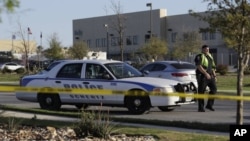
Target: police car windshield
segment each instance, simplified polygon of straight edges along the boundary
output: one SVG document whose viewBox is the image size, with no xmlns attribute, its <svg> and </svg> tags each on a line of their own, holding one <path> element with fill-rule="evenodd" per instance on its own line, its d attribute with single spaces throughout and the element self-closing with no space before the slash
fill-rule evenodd
<svg viewBox="0 0 250 141">
<path fill-rule="evenodd" d="M 138 70 L 126 63 L 107 63 L 109 64 L 105 64 L 105 65 L 114 76 L 118 79 L 125 78 L 134 77 L 138 77 L 142 76 L 142 73 L 138 71 Z"/>
</svg>

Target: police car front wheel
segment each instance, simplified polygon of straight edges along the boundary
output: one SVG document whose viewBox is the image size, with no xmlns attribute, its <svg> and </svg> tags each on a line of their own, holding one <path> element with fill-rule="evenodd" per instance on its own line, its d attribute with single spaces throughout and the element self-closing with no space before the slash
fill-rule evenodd
<svg viewBox="0 0 250 141">
<path fill-rule="evenodd" d="M 125 98 L 125 102 L 126 106 L 131 113 L 134 114 L 142 114 L 148 111 L 149 111 L 149 110 L 151 106 L 150 101 L 148 96 L 129 96 Z"/>
</svg>

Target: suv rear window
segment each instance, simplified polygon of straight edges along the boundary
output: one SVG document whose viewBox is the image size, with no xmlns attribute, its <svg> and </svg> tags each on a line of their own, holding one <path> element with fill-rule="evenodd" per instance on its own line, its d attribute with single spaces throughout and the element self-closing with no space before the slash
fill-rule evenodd
<svg viewBox="0 0 250 141">
<path fill-rule="evenodd" d="M 196 69 L 196 66 L 192 64 L 184 63 L 173 63 L 171 64 L 174 68 L 179 69 Z"/>
</svg>

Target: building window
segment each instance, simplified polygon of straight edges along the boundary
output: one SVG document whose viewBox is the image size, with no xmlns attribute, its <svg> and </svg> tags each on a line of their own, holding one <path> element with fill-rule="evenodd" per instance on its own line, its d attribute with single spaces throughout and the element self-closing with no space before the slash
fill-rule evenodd
<svg viewBox="0 0 250 141">
<path fill-rule="evenodd" d="M 102 47 L 102 40 L 100 39 L 96 39 L 96 47 Z"/>
<path fill-rule="evenodd" d="M 216 38 L 216 33 L 214 32 L 210 32 L 210 40 L 215 40 Z"/>
<path fill-rule="evenodd" d="M 106 38 L 102 38 L 101 42 L 102 46 L 102 47 L 106 47 L 107 45 L 106 39 L 107 40 Z"/>
<path fill-rule="evenodd" d="M 138 45 L 138 36 L 134 35 L 136 36 L 133 36 L 133 45 Z"/>
<path fill-rule="evenodd" d="M 111 40 L 111 46 L 118 46 L 119 44 L 119 38 L 117 37 L 112 37 Z"/>
<path fill-rule="evenodd" d="M 111 39 L 111 46 L 115 46 L 115 41 L 113 36 Z"/>
<path fill-rule="evenodd" d="M 87 40 L 87 46 L 90 47 L 91 45 L 91 40 Z"/>
<path fill-rule="evenodd" d="M 98 39 L 96 39 L 96 47 L 98 47 Z"/>
<path fill-rule="evenodd" d="M 126 39 L 126 45 L 132 45 L 132 37 L 131 36 L 127 36 Z"/>
<path fill-rule="evenodd" d="M 190 38 L 188 34 L 189 33 L 184 33 L 183 36 L 183 40 L 186 41 Z"/>
<path fill-rule="evenodd" d="M 171 42 L 176 42 L 177 34 L 177 32 L 175 32 L 171 34 Z"/>
<path fill-rule="evenodd" d="M 150 39 L 150 34 L 145 34 L 145 43 L 148 43 Z"/>
<path fill-rule="evenodd" d="M 210 33 L 206 32 L 202 32 L 202 40 L 208 40 L 208 34 Z"/>
</svg>

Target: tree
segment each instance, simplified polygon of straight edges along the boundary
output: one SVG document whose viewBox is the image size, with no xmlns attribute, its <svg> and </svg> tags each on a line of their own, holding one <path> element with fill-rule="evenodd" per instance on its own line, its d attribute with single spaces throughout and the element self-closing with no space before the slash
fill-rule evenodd
<svg viewBox="0 0 250 141">
<path fill-rule="evenodd" d="M 34 45 L 33 48 L 30 43 L 29 42 L 29 35 L 32 34 L 29 31 L 29 27 L 28 30 L 24 29 L 23 28 L 20 23 L 18 23 L 19 29 L 19 31 L 15 34 L 21 38 L 21 42 L 22 46 L 17 48 L 21 51 L 20 52 L 24 54 L 24 59 L 25 65 L 27 68 L 28 74 L 30 69 L 29 63 L 29 59 L 28 61 L 29 55 L 29 54 L 35 50 L 32 49 L 34 49 Z M 28 36 L 26 36 L 27 34 Z"/>
<path fill-rule="evenodd" d="M 83 59 L 83 57 L 87 55 L 88 49 L 88 47 L 86 43 L 81 41 L 80 42 L 76 42 L 73 46 L 69 48 L 69 52 L 70 56 L 74 59 Z"/>
<path fill-rule="evenodd" d="M 45 57 L 46 57 L 52 60 L 56 60 L 63 59 L 63 55 L 62 50 L 61 42 L 60 42 L 56 33 L 54 33 L 49 40 L 49 43 L 50 47 L 44 51 L 44 53 Z"/>
<path fill-rule="evenodd" d="M 201 37 L 200 37 L 198 32 L 192 31 L 190 32 L 185 32 L 182 37 L 178 37 L 175 44 L 173 45 L 173 49 L 171 53 L 173 55 L 171 55 L 174 59 L 178 59 L 180 60 L 185 59 L 191 52 L 191 54 L 200 52 L 200 47 L 202 46 Z"/>
<path fill-rule="evenodd" d="M 207 28 L 203 28 L 202 30 L 214 31 L 218 31 L 223 35 L 224 39 L 228 46 L 236 50 L 238 55 L 238 61 L 237 84 L 237 95 L 243 97 L 243 84 L 244 70 L 248 64 L 249 60 L 250 42 L 250 3 L 246 0 L 203 0 L 204 2 L 208 2 L 208 11 L 203 14 L 197 14 L 190 10 L 190 14 L 204 21 L 208 22 L 210 26 Z M 236 124 L 243 125 L 243 101 L 238 99 L 237 103 L 236 120 Z"/>
<path fill-rule="evenodd" d="M 119 36 L 119 40 L 118 43 L 120 47 L 120 60 L 123 61 L 124 45 L 124 34 L 126 27 L 125 23 L 126 19 L 126 18 L 123 14 L 122 16 L 121 4 L 120 6 L 120 1 L 116 4 L 113 0 L 112 3 L 112 9 L 116 15 L 116 19 L 117 20 L 113 21 L 111 28 L 117 32 Z"/>
<path fill-rule="evenodd" d="M 2 11 L 3 13 L 4 11 L 9 12 L 14 12 L 14 9 L 18 7 L 19 7 L 19 2 L 20 4 L 19 0 L 0 0 L 0 6 L 1 4 L 0 11 L 0 15 Z M 1 23 L 1 19 L 0 17 L 0 21 Z"/>
<path fill-rule="evenodd" d="M 153 60 L 151 59 L 157 60 L 161 57 L 162 58 L 167 54 L 168 48 L 167 50 L 167 45 L 165 41 L 158 39 L 160 38 L 152 37 L 143 47 L 139 49 L 139 53 L 140 52 L 146 55 L 148 59 L 149 60 Z"/>
</svg>

